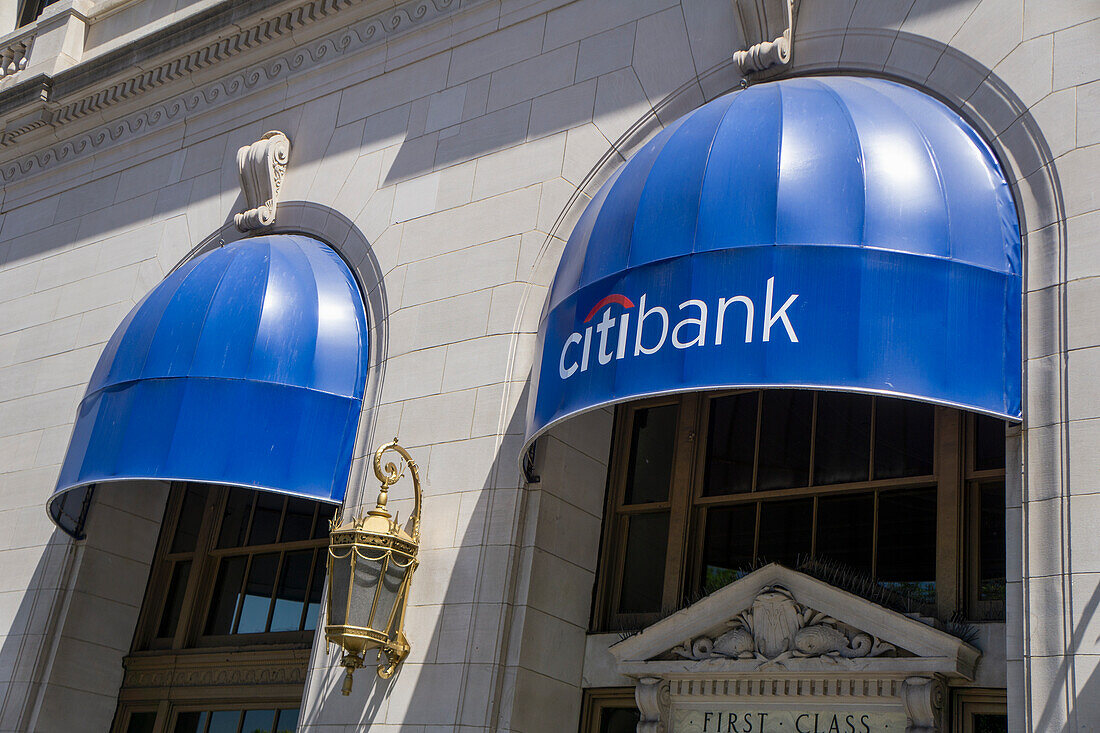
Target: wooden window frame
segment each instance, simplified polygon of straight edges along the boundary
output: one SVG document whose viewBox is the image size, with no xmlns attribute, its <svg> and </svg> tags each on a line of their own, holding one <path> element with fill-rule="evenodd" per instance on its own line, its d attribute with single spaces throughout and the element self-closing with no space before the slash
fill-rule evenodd
<svg viewBox="0 0 1100 733">
<path fill-rule="evenodd" d="M 257 698 L 247 696 L 247 689 L 237 691 L 236 699 L 229 699 L 224 696 L 209 703 L 197 700 L 161 700 L 153 704 L 147 702 L 121 703 L 111 733 L 126 733 L 132 714 L 155 711 L 157 713 L 152 733 L 172 733 L 180 714 L 190 712 L 263 709 L 269 708 L 281 710 L 288 709 L 300 709 L 301 699 L 282 696 Z"/>
<path fill-rule="evenodd" d="M 205 635 L 205 626 L 215 594 L 216 579 L 222 559 L 229 556 L 247 557 L 242 584 L 246 583 L 252 558 L 274 552 L 280 553 L 272 592 L 277 592 L 286 553 L 308 549 L 324 553 L 328 543 L 327 531 L 319 538 L 217 549 L 218 535 L 232 487 L 205 484 L 207 493 L 193 551 L 171 553 L 189 483 L 172 483 L 130 654 L 123 660 L 126 671 L 112 732 L 124 733 L 132 713 L 157 710 L 155 733 L 171 731 L 178 713 L 199 710 L 275 708 L 299 708 L 310 654 L 316 630 Z M 191 565 L 176 626 L 171 638 L 157 636 L 175 564 L 188 559 Z M 309 590 L 318 567 L 316 557 L 306 581 L 307 596 L 300 619 L 307 613 Z M 314 535 L 327 519 L 322 504 L 314 511 Z M 276 531 L 277 538 L 286 520 L 289 499 L 285 500 Z M 270 624 L 274 603 L 267 610 Z M 255 502 L 246 522 L 251 522 Z"/>
<path fill-rule="evenodd" d="M 598 572 L 591 626 L 593 631 L 631 630 L 643 627 L 689 602 L 699 584 L 707 509 L 779 499 L 814 498 L 813 530 L 816 534 L 817 498 L 849 493 L 874 492 L 877 537 L 878 496 L 881 491 L 910 488 L 935 488 L 937 500 L 936 522 L 935 605 L 924 610 L 946 620 L 962 610 L 977 615 L 974 547 L 968 541 L 974 504 L 972 482 L 1005 476 L 1003 470 L 973 471 L 973 415 L 948 407 L 934 406 L 933 474 L 891 479 L 877 479 L 841 484 L 813 485 L 813 457 L 816 430 L 811 429 L 809 486 L 708 497 L 702 496 L 710 408 L 715 399 L 739 393 L 763 394 L 763 390 L 731 390 L 657 397 L 620 405 L 616 411 Z M 626 506 L 625 497 L 634 417 L 639 410 L 673 404 L 679 405 L 668 501 Z M 641 614 L 616 613 L 621 592 L 629 516 L 656 511 L 669 511 L 668 545 L 663 580 L 661 612 Z M 755 486 L 762 406 L 757 411 L 753 490 Z M 870 463 L 874 467 L 874 441 L 872 433 Z M 758 507 L 756 517 L 758 543 L 761 512 Z M 816 425 L 817 401 L 815 397 L 813 418 Z M 875 418 L 873 401 L 871 425 Z"/>
<path fill-rule="evenodd" d="M 1003 622 L 1005 618 L 1005 602 L 985 601 L 980 599 L 981 545 L 980 533 L 981 523 L 981 507 L 980 494 L 982 486 L 989 483 L 1000 481 L 1002 488 L 1002 501 L 1007 476 L 1005 467 L 981 470 L 975 469 L 976 450 L 975 446 L 976 434 L 975 423 L 976 415 L 966 415 L 967 421 L 964 479 L 966 508 L 965 539 L 963 546 L 966 563 L 966 605 L 970 618 Z"/>
<path fill-rule="evenodd" d="M 957 733 L 974 733 L 972 722 L 972 715 L 984 713 L 998 713 L 1007 715 L 1007 692 L 1003 689 L 973 688 L 954 688 L 952 692 L 952 721 L 951 730 Z"/>
<path fill-rule="evenodd" d="M 636 709 L 635 687 L 611 687 L 607 688 L 588 688 L 583 691 L 582 710 L 579 733 L 600 733 L 600 727 L 603 710 L 612 709 Z"/>
</svg>

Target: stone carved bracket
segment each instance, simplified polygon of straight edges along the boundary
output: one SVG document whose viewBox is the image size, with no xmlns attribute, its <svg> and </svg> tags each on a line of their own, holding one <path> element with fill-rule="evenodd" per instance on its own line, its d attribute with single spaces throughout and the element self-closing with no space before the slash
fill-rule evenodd
<svg viewBox="0 0 1100 733">
<path fill-rule="evenodd" d="M 635 692 L 635 698 L 640 714 L 640 718 L 637 728 L 637 733 L 666 733 L 671 701 L 669 680 L 647 677 L 639 679 Z"/>
<path fill-rule="evenodd" d="M 931 677 L 911 677 L 904 680 L 902 687 L 902 695 L 908 720 L 906 733 L 939 733 L 943 728 L 944 686 L 941 680 Z"/>
<path fill-rule="evenodd" d="M 797 0 L 734 0 L 746 44 L 750 44 L 746 49 L 737 51 L 733 57 L 743 75 L 747 75 L 763 71 L 772 67 L 785 66 L 790 63 L 792 56 L 793 36 L 797 5 Z"/>
<path fill-rule="evenodd" d="M 749 608 L 730 621 L 725 632 L 715 636 L 700 636 L 672 649 L 675 655 L 695 661 L 718 658 L 751 660 L 756 658 L 763 664 L 779 664 L 791 658 L 829 657 L 838 660 L 878 656 L 895 652 L 895 647 L 863 632 L 853 633 L 844 629 L 836 619 L 798 603 L 790 591 L 779 585 L 771 585 L 762 589 Z"/>
<path fill-rule="evenodd" d="M 290 149 L 290 141 L 284 133 L 277 131 L 268 131 L 257 142 L 240 148 L 237 153 L 237 163 L 247 209 L 234 217 L 236 227 L 242 232 L 270 226 L 275 220 L 280 190 L 286 171 Z"/>
</svg>

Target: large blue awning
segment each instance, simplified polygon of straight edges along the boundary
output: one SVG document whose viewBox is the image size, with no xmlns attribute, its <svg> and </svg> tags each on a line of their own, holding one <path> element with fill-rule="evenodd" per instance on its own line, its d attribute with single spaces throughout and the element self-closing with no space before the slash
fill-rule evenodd
<svg viewBox="0 0 1100 733">
<path fill-rule="evenodd" d="M 568 240 L 541 321 L 527 426 L 529 440 L 553 423 L 589 409 L 646 396 L 694 390 L 747 387 L 805 387 L 879 393 L 950 405 L 1011 419 L 1020 418 L 1021 296 L 1020 234 L 1010 189 L 990 148 L 963 119 L 940 102 L 912 88 L 883 80 L 847 77 L 813 77 L 765 83 L 716 99 L 673 123 L 643 147 L 604 184 L 583 213 Z"/>
<path fill-rule="evenodd" d="M 241 240 L 203 254 L 176 269 L 130 312 L 105 347 L 79 408 L 73 434 L 49 508 L 50 515 L 66 532 L 78 532 L 95 482 L 141 479 L 198 481 L 241 486 L 332 502 L 343 501 L 363 396 L 368 357 L 367 321 L 359 289 L 347 265 L 328 246 L 304 236 L 274 235 Z"/>
</svg>

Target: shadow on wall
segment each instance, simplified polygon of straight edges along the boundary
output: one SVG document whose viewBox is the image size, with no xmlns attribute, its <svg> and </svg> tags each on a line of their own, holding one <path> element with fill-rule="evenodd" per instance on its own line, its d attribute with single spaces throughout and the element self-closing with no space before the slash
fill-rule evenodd
<svg viewBox="0 0 1100 733">
<path fill-rule="evenodd" d="M 524 395 L 517 410 L 505 419 L 491 463 L 480 480 L 466 472 L 483 468 L 476 460 L 451 450 L 441 454 L 435 446 L 430 459 L 421 464 L 425 474 L 452 478 L 426 482 L 420 565 L 413 579 L 406 628 L 413 649 L 392 680 L 379 680 L 371 663 L 355 674 L 353 692 L 345 698 L 340 691 L 343 674 L 337 651 L 316 655 L 307 688 L 314 687 L 318 702 L 307 703 L 303 722 L 307 730 L 326 730 L 325 724 L 375 724 L 385 731 L 410 725 L 489 726 L 499 719 L 501 703 L 511 694 L 504 676 L 509 657 L 513 605 L 523 604 L 515 579 L 523 548 L 520 544 L 524 486 L 517 464 L 526 400 Z M 390 509 L 409 517 L 411 484 L 405 478 L 390 496 Z M 376 485 L 372 475 L 362 482 L 360 512 L 374 501 Z M 423 450 L 411 449 L 415 458 Z"/>
<path fill-rule="evenodd" d="M 41 694 L 37 680 L 43 679 L 50 669 L 56 638 L 56 620 L 65 595 L 62 589 L 66 587 L 78 554 L 77 547 L 65 533 L 55 528 L 47 544 L 41 547 L 42 552 L 26 584 L 27 591 L 21 595 L 18 607 L 11 616 L 11 623 L 0 647 L 0 670 L 7 678 L 0 682 L 0 731 L 31 730 L 37 717 Z"/>
<path fill-rule="evenodd" d="M 1065 682 L 1051 690 L 1050 698 L 1039 715 L 1034 718 L 1033 731 L 1071 731 L 1090 730 L 1100 719 L 1100 665 L 1095 654 L 1089 654 L 1100 647 L 1100 635 L 1096 630 L 1100 621 L 1100 587 L 1096 587 L 1083 607 L 1074 611 L 1077 621 L 1066 649 L 1083 652 L 1079 657 L 1064 655 L 1056 657 L 1058 661 L 1056 668 L 1047 672 L 1051 677 Z M 1064 720 L 1058 707 L 1062 695 L 1070 702 L 1068 721 Z M 1075 685 L 1075 690 L 1068 685 Z"/>
<path fill-rule="evenodd" d="M 97 497 L 88 515 L 87 539 L 76 543 L 56 527 L 22 596 L 12 627 L 19 635 L 8 636 L 0 650 L 0 670 L 11 671 L 12 681 L 6 691 L 0 682 L 0 731 L 47 731 L 109 729 L 113 718 L 124 673 L 122 659 L 129 652 L 147 581 L 167 495 L 167 485 L 156 481 L 103 483 L 96 488 Z"/>
</svg>

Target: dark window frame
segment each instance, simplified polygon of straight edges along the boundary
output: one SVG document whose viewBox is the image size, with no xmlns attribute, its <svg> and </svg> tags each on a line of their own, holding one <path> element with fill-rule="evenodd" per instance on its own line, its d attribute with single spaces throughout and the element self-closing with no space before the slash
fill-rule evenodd
<svg viewBox="0 0 1100 733">
<path fill-rule="evenodd" d="M 580 733 L 602 733 L 601 725 L 604 711 L 623 710 L 637 711 L 634 687 L 609 687 L 607 688 L 586 688 L 583 692 L 580 726 Z"/>
<path fill-rule="evenodd" d="M 302 682 L 285 681 L 268 685 L 242 684 L 176 687 L 170 682 L 155 688 L 128 685 L 130 671 L 170 669 L 180 663 L 195 671 L 240 669 L 246 677 L 258 662 L 275 670 L 300 667 L 302 680 L 321 615 L 319 602 L 311 629 L 306 623 L 310 605 L 309 596 L 318 572 L 322 587 L 326 568 L 330 507 L 317 502 L 313 508 L 308 538 L 279 542 L 293 497 L 282 497 L 273 541 L 249 546 L 248 540 L 218 548 L 222 522 L 231 494 L 244 491 L 251 495 L 245 522 L 247 528 L 262 496 L 277 496 L 261 492 L 218 485 L 176 482 L 171 487 L 130 654 L 123 662 L 129 671 L 120 691 L 113 732 L 126 733 L 132 714 L 157 710 L 155 733 L 173 732 L 179 713 L 214 710 L 283 709 L 298 708 L 303 690 Z M 274 616 L 281 575 L 289 552 L 311 551 L 313 555 L 299 614 L 299 630 L 206 635 L 207 620 L 215 599 L 215 584 L 221 564 L 228 558 L 245 558 L 245 571 L 238 591 L 246 586 L 252 558 L 278 552 L 265 626 L 269 626 Z M 172 634 L 160 636 L 161 622 L 169 600 L 174 568 L 185 561 L 191 565 Z M 189 493 L 204 493 L 193 546 L 173 547 Z M 240 597 L 235 602 L 235 620 L 241 616 Z"/>
<path fill-rule="evenodd" d="M 878 524 L 878 498 L 884 492 L 924 488 L 936 491 L 935 602 L 921 611 L 947 619 L 962 611 L 968 618 L 997 619 L 996 603 L 979 602 L 976 589 L 977 543 L 972 541 L 976 482 L 1004 481 L 1005 467 L 977 471 L 973 469 L 975 415 L 946 407 L 934 406 L 933 466 L 931 475 L 876 479 L 871 474 L 874 464 L 874 438 L 870 436 L 871 453 L 867 480 L 838 484 L 814 485 L 812 451 L 807 486 L 704 497 L 709 410 L 717 398 L 755 392 L 763 405 L 762 390 L 732 390 L 656 397 L 620 405 L 616 412 L 603 525 L 603 534 L 591 626 L 593 631 L 631 630 L 643 627 L 700 596 L 706 515 L 709 509 L 770 500 L 809 497 L 814 500 L 814 533 L 818 500 L 825 497 L 875 492 L 874 524 Z M 642 504 L 626 504 L 633 420 L 639 410 L 677 404 L 679 412 L 672 455 L 672 477 L 667 500 Z M 660 613 L 620 613 L 627 536 L 631 516 L 656 513 L 669 513 L 667 551 L 663 564 Z M 757 418 L 753 473 L 759 454 L 761 419 Z M 758 542 L 761 510 L 756 510 L 757 531 L 753 542 Z"/>
</svg>

